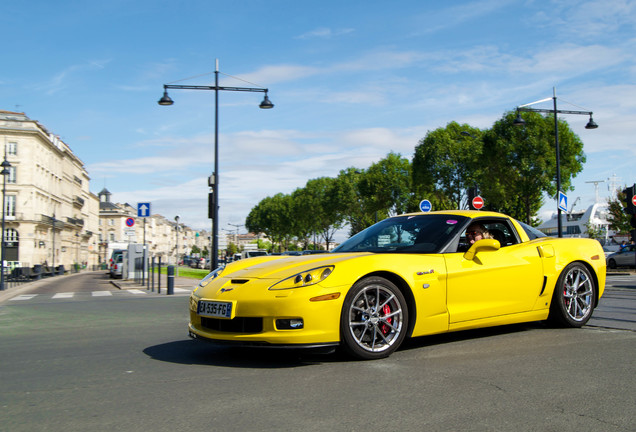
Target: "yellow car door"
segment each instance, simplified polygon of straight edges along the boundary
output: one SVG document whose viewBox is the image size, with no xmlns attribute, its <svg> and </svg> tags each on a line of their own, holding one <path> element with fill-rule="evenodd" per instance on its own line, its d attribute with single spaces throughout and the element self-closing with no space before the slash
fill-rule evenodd
<svg viewBox="0 0 636 432">
<path fill-rule="evenodd" d="M 464 322 L 529 311 L 534 307 L 535 302 L 541 291 L 543 283 L 543 269 L 541 259 L 535 247 L 524 243 L 498 248 L 499 243 L 492 240 L 482 240 L 473 245 L 472 252 L 477 247 L 474 257 L 461 252 L 445 254 L 447 269 L 447 306 L 451 325 Z"/>
</svg>

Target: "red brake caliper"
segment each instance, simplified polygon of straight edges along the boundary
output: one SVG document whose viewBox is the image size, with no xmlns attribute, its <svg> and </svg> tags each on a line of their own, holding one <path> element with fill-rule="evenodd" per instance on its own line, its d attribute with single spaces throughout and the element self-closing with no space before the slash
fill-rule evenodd
<svg viewBox="0 0 636 432">
<path fill-rule="evenodd" d="M 382 324 L 381 323 L 380 328 L 383 334 L 386 335 L 390 332 L 391 328 L 386 324 Z M 389 305 L 385 304 L 382 309 L 382 311 L 385 317 L 391 313 L 391 309 Z M 386 320 L 390 325 L 392 322 L 393 318 L 389 318 Z"/>
</svg>

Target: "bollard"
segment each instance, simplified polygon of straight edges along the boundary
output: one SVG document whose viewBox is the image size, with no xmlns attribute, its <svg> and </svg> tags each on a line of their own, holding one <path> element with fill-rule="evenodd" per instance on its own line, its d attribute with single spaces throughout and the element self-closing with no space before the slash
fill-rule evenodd
<svg viewBox="0 0 636 432">
<path fill-rule="evenodd" d="M 167 295 L 173 295 L 174 293 L 174 284 L 175 270 L 175 266 L 171 265 L 170 264 L 167 268 Z"/>
<path fill-rule="evenodd" d="M 157 289 L 157 293 L 160 294 L 161 292 L 161 257 L 160 255 L 158 260 L 157 277 L 157 284 L 158 282 Z"/>
</svg>

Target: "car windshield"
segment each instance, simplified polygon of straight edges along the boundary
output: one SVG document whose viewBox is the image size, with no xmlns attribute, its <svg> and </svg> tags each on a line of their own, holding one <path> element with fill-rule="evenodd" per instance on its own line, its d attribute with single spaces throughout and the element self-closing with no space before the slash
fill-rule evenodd
<svg viewBox="0 0 636 432">
<path fill-rule="evenodd" d="M 338 246 L 333 252 L 365 252 L 388 253 L 438 253 L 458 232 L 468 218 L 462 216 L 442 214 L 425 214 L 421 215 L 408 215 L 389 218 L 374 225 L 355 235 Z"/>
</svg>

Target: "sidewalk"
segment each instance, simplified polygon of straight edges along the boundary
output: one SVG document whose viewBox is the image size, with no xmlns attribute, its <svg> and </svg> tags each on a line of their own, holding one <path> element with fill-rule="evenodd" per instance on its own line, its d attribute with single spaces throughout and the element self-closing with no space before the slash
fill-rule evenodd
<svg viewBox="0 0 636 432">
<path fill-rule="evenodd" d="M 63 278 L 69 278 L 90 273 L 101 274 L 105 274 L 105 270 L 99 270 L 95 271 L 86 271 L 75 273 L 43 278 L 39 280 L 28 282 L 0 291 L 0 305 L 6 301 L 16 296 L 27 293 L 32 290 Z M 144 286 L 131 280 L 111 279 L 110 283 L 120 290 L 133 289 L 148 289 L 147 280 Z M 199 279 L 180 277 L 175 277 L 174 287 L 184 289 L 193 290 L 199 282 Z M 167 293 L 167 275 L 161 275 L 161 294 Z M 158 286 L 157 278 L 155 278 L 154 292 L 157 292 Z"/>
</svg>

